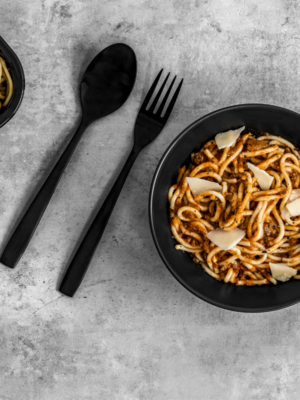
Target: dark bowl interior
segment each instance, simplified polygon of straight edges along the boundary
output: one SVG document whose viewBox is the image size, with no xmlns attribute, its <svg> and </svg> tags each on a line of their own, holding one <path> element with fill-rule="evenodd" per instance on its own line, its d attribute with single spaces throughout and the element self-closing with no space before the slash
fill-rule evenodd
<svg viewBox="0 0 300 400">
<path fill-rule="evenodd" d="M 8 105 L 4 108 L 0 108 L 0 128 L 8 122 L 14 115 L 17 111 L 21 103 L 23 96 L 25 88 L 25 81 L 24 72 L 20 61 L 17 56 L 11 48 L 0 35 L 0 54 L 5 60 L 12 78 L 14 89 L 12 97 Z"/>
<path fill-rule="evenodd" d="M 251 127 L 259 131 L 265 131 L 285 138 L 300 148 L 300 114 L 286 109 L 274 106 L 257 104 L 246 104 L 221 109 L 199 119 L 184 130 L 171 144 L 163 156 L 155 172 L 150 191 L 149 208 L 150 225 L 155 244 L 162 259 L 175 278 L 187 289 L 195 295 L 211 304 L 230 310 L 244 312 L 262 312 L 280 309 L 294 304 L 300 301 L 300 281 L 292 280 L 285 283 L 280 283 L 276 286 L 272 285 L 253 287 L 240 287 L 229 283 L 219 282 L 210 276 L 193 262 L 189 255 L 175 249 L 175 240 L 172 236 L 169 223 L 169 207 L 167 197 L 169 187 L 176 182 L 178 170 L 181 166 L 190 162 L 190 154 L 194 152 L 220 132 L 243 126 Z"/>
</svg>

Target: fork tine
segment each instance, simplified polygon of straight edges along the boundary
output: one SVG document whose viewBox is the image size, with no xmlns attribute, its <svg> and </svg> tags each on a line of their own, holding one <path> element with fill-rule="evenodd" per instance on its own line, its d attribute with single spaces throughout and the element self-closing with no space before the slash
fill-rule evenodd
<svg viewBox="0 0 300 400">
<path fill-rule="evenodd" d="M 153 83 L 146 96 L 143 103 L 142 102 L 141 110 L 146 108 L 154 92 L 161 75 L 163 71 L 163 69 L 161 69 Z"/>
<path fill-rule="evenodd" d="M 183 81 L 183 79 L 182 79 L 176 90 L 176 91 L 173 96 L 167 109 L 165 115 L 162 117 L 164 122 L 165 124 L 166 122 L 169 117 L 174 106 L 180 91 Z"/>
<path fill-rule="evenodd" d="M 161 87 L 152 103 L 152 104 L 148 111 L 152 113 L 153 113 L 156 106 L 163 90 L 169 77 L 170 73 L 169 72 L 165 79 L 162 85 L 161 86 Z"/>
<path fill-rule="evenodd" d="M 159 116 L 161 115 L 168 98 L 168 97 L 170 93 L 176 78 L 176 76 L 175 76 L 172 81 L 170 86 L 169 86 L 168 90 L 165 95 L 159 108 L 157 111 L 157 115 Z"/>
</svg>

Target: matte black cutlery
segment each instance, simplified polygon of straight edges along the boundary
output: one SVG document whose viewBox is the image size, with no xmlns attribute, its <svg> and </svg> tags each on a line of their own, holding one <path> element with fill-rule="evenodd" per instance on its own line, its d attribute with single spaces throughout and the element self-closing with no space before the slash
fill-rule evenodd
<svg viewBox="0 0 300 400">
<path fill-rule="evenodd" d="M 168 89 L 164 95 L 156 112 L 154 111 L 157 107 L 168 78 L 169 73 L 157 93 L 149 109 L 147 108 L 152 97 L 155 91 L 162 72 L 161 70 L 152 85 L 142 105 L 137 117 L 134 130 L 134 143 L 133 148 L 120 174 L 82 241 L 78 249 L 68 267 L 59 289 L 63 293 L 69 296 L 73 296 L 80 285 L 88 268 L 95 251 L 104 231 L 117 200 L 131 168 L 140 151 L 149 143 L 154 140 L 164 127 L 171 113 L 179 93 L 183 80 L 179 84 L 176 90 L 170 100 L 168 106 L 167 104 L 176 76 L 172 81 Z"/>
</svg>

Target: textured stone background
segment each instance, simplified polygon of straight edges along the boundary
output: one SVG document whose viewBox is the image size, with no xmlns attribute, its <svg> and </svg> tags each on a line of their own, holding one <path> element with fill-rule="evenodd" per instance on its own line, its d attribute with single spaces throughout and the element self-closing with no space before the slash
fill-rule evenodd
<svg viewBox="0 0 300 400">
<path fill-rule="evenodd" d="M 1 148 L 0 252 L 25 206 L 44 179 L 77 125 L 81 113 L 78 98 L 78 82 L 88 63 L 101 49 L 114 42 L 125 42 L 133 47 L 138 57 L 138 75 L 133 93 L 122 109 L 90 127 L 79 145 L 25 254 L 15 270 L 0 267 L 0 400 L 199 400 L 299 400 L 300 336 L 300 305 L 273 313 L 244 315 L 219 309 L 196 298 L 177 283 L 160 260 L 151 238 L 147 213 L 149 186 L 158 161 L 168 145 L 182 129 L 202 115 L 228 105 L 253 102 L 277 104 L 300 112 L 300 3 L 296 0 L 192 0 L 146 0 L 8 1 L 0 0 L 0 33 L 19 55 L 25 71 L 27 84 L 22 106 L 14 118 L 0 130 Z M 143 151 L 132 170 L 83 284 L 73 299 L 62 296 L 56 289 L 67 262 L 121 168 L 131 148 L 133 124 L 142 99 L 155 75 L 161 66 L 185 78 L 183 89 L 170 121 L 160 137 Z"/>
</svg>

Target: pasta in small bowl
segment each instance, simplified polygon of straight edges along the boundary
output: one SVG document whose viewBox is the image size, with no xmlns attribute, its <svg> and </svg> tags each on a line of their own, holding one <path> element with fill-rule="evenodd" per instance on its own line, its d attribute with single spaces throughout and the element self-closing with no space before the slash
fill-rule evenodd
<svg viewBox="0 0 300 400">
<path fill-rule="evenodd" d="M 183 131 L 169 147 L 159 164 L 152 183 L 149 208 L 151 229 L 156 246 L 165 264 L 180 283 L 197 296 L 215 305 L 235 311 L 252 312 L 270 311 L 288 306 L 300 301 L 300 223 L 300 156 L 297 149 L 300 145 L 300 136 L 296 133 L 300 122 L 300 115 L 280 107 L 253 104 L 236 106 L 217 111 L 200 119 Z"/>
<path fill-rule="evenodd" d="M 1 36 L 0 37 L 0 128 L 10 120 L 17 111 L 22 101 L 25 88 L 25 80 L 23 68 L 18 57 Z"/>
</svg>

